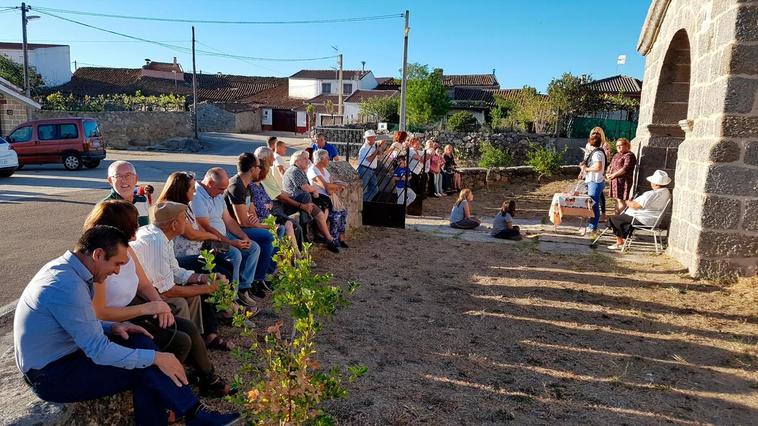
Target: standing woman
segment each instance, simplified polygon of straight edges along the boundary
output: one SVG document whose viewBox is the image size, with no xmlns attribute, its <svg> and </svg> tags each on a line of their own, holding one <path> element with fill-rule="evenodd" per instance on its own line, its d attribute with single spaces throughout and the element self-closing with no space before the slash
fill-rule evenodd
<svg viewBox="0 0 758 426">
<path fill-rule="evenodd" d="M 456 192 L 461 190 L 461 178 L 460 174 L 457 170 L 457 165 L 454 158 L 454 152 L 452 144 L 449 144 L 444 147 L 443 158 L 444 162 L 443 171 L 443 178 L 447 181 L 443 183 L 444 189 Z"/>
<path fill-rule="evenodd" d="M 610 196 L 616 199 L 615 213 L 618 215 L 626 208 L 626 201 L 631 199 L 632 193 L 633 175 L 637 160 L 635 156 L 631 151 L 630 143 L 628 139 L 624 138 L 619 138 L 616 142 L 617 153 L 611 161 L 608 171 L 608 178 L 610 185 Z"/>
<path fill-rule="evenodd" d="M 588 141 L 588 147 L 590 150 L 586 159 L 580 163 L 581 172 L 588 187 L 588 194 L 594 202 L 592 207 L 593 213 L 593 218 L 585 230 L 582 230 L 582 234 L 588 232 L 593 233 L 596 231 L 601 215 L 601 198 L 604 188 L 604 178 L 606 166 L 606 156 L 602 147 L 602 143 L 605 137 L 601 128 L 595 127 L 591 132 Z"/>
</svg>

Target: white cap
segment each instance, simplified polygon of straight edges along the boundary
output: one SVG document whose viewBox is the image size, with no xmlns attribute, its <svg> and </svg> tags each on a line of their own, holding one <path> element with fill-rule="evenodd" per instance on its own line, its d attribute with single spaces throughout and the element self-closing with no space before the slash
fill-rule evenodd
<svg viewBox="0 0 758 426">
<path fill-rule="evenodd" d="M 376 135 L 375 131 L 370 129 L 364 132 L 363 138 L 365 139 L 371 137 L 375 137 Z"/>
</svg>

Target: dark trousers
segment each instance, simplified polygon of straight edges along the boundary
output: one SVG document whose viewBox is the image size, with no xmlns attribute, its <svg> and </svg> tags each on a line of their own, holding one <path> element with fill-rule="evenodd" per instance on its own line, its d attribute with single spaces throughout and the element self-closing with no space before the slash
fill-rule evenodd
<svg viewBox="0 0 758 426">
<path fill-rule="evenodd" d="M 203 269 L 204 265 L 200 260 L 199 256 L 191 255 L 185 256 L 177 257 L 177 261 L 180 267 L 200 273 L 208 273 Z M 223 254 L 216 254 L 216 265 L 215 272 L 225 276 L 228 280 L 232 281 L 233 271 L 233 265 L 227 260 Z"/>
<path fill-rule="evenodd" d="M 43 400 L 59 403 L 67 403 L 91 400 L 113 395 L 129 390 L 133 392 L 135 419 L 136 425 L 166 425 L 168 420 L 166 409 L 171 409 L 179 416 L 183 416 L 199 403 L 188 385 L 179 387 L 155 366 L 145 368 L 127 369 L 96 364 L 80 350 L 61 358 L 38 370 L 31 370 L 24 375 L 36 394 Z M 116 343 L 133 348 L 156 349 L 152 340 L 143 335 L 131 335 L 128 340 L 113 338 Z"/>
<path fill-rule="evenodd" d="M 512 239 L 520 236 L 520 230 L 518 226 L 514 226 L 510 229 L 505 229 L 493 235 L 493 237 L 501 239 Z"/>
<path fill-rule="evenodd" d="M 213 371 L 213 367 L 209 358 L 205 342 L 200 332 L 192 321 L 177 317 L 175 317 L 175 326 L 170 326 L 166 328 L 161 328 L 155 318 L 145 316 L 133 319 L 132 322 L 145 328 L 149 333 L 153 335 L 155 344 L 161 351 L 173 353 L 183 364 L 185 362 L 193 367 L 200 373 L 205 376 L 210 375 Z"/>
<path fill-rule="evenodd" d="M 609 217 L 608 221 L 608 225 L 616 236 L 624 239 L 631 235 L 632 229 L 631 224 L 633 220 L 633 217 L 626 214 L 620 214 L 622 215 L 613 216 Z"/>
</svg>

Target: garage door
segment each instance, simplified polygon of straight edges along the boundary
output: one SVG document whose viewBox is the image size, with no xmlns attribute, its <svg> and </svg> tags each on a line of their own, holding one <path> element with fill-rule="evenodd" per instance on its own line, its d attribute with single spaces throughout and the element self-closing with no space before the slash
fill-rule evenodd
<svg viewBox="0 0 758 426">
<path fill-rule="evenodd" d="M 296 111 L 274 109 L 272 112 L 272 124 L 273 130 L 278 131 L 285 131 L 296 132 Z"/>
</svg>

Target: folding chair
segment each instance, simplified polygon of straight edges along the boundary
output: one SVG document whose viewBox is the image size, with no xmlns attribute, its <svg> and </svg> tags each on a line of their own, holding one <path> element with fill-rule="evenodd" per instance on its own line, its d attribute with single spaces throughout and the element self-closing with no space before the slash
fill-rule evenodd
<svg viewBox="0 0 758 426">
<path fill-rule="evenodd" d="M 622 254 L 626 252 L 632 244 L 635 232 L 646 232 L 653 235 L 656 254 L 660 254 L 663 248 L 662 232 L 665 230 L 661 228 L 661 222 L 668 208 L 671 203 L 671 199 L 669 199 L 664 209 L 660 212 L 653 225 L 650 226 L 639 223 L 635 217 L 630 225 L 630 232 L 628 236 L 625 240 L 621 250 Z M 659 250 L 659 238 L 660 240 L 660 249 Z"/>
</svg>

